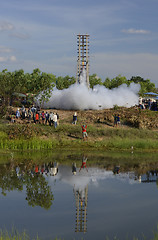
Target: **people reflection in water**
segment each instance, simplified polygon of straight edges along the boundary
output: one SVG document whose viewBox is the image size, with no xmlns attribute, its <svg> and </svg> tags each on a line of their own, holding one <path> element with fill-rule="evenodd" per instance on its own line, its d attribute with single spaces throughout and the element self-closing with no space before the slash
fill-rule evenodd
<svg viewBox="0 0 158 240">
<path fill-rule="evenodd" d="M 76 175 L 77 170 L 76 167 L 76 163 L 73 163 L 72 166 L 72 171 L 73 175 Z"/>
<path fill-rule="evenodd" d="M 49 164 L 50 170 L 50 176 L 54 176 L 57 175 L 58 171 L 58 163 L 54 162 L 50 162 Z"/>
<path fill-rule="evenodd" d="M 115 166 L 113 170 L 114 175 L 115 174 L 119 174 L 120 170 L 120 166 Z"/>
<path fill-rule="evenodd" d="M 87 165 L 86 167 L 87 157 L 84 155 L 82 159 L 82 164 L 79 171 L 80 173 L 81 169 L 84 169 L 85 168 L 88 173 Z"/>
</svg>

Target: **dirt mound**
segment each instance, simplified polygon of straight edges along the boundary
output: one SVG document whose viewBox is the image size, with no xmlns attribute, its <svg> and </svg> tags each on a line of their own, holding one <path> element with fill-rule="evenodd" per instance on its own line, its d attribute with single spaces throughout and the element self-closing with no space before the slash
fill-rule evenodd
<svg viewBox="0 0 158 240">
<path fill-rule="evenodd" d="M 119 113 L 120 117 L 121 125 L 143 129 L 154 129 L 158 128 L 158 112 L 154 111 L 146 110 L 142 110 L 137 107 L 128 108 L 118 107 L 117 109 L 113 109 L 95 110 L 76 111 L 77 113 L 78 122 L 82 124 L 84 123 L 89 124 L 94 124 L 98 123 L 103 124 L 107 127 L 113 127 L 114 119 L 114 115 Z M 72 123 L 74 111 L 70 110 L 45 109 L 41 109 L 41 111 L 39 112 L 45 111 L 49 112 L 58 113 L 59 117 L 59 122 L 64 123 Z M 9 119 L 10 114 L 16 112 L 17 108 L 9 108 L 5 118 Z M 23 123 L 27 122 L 27 118 L 26 120 L 18 120 L 18 123 Z"/>
</svg>

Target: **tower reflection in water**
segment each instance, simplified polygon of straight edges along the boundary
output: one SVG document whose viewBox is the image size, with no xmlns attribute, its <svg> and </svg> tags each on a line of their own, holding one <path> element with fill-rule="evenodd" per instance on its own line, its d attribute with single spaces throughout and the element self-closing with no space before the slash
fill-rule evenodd
<svg viewBox="0 0 158 240">
<path fill-rule="evenodd" d="M 74 193 L 76 205 L 76 223 L 75 232 L 84 232 L 84 234 L 87 230 L 87 212 L 88 194 L 88 184 L 86 184 L 86 185 L 78 187 L 74 185 L 73 191 Z M 86 167 L 87 157 L 84 155 L 83 155 L 81 167 L 80 167 L 79 171 L 80 173 L 81 169 L 86 169 L 87 173 L 88 172 L 87 165 Z M 73 175 L 74 173 L 74 166 L 73 164 L 72 169 Z M 75 174 L 76 176 L 76 173 Z"/>
<path fill-rule="evenodd" d="M 76 206 L 76 223 L 75 232 L 86 232 L 87 230 L 87 211 L 88 195 L 88 183 L 87 186 L 83 189 L 82 190 L 78 189 L 76 190 L 74 185 L 73 193 L 74 191 Z"/>
</svg>

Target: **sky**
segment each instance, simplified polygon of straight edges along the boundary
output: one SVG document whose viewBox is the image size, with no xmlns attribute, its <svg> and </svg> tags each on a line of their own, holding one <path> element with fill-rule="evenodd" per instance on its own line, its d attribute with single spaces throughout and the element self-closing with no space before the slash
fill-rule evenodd
<svg viewBox="0 0 158 240">
<path fill-rule="evenodd" d="M 158 86 L 158 18 L 157 10 L 158 8 L 158 0 L 87 0 L 83 1 L 69 0 L 8 0 L 0 2 L 0 71 L 4 70 L 13 71 L 22 69 L 26 72 L 32 73 L 33 69 L 38 68 L 43 72 L 51 73 L 57 76 L 76 76 L 77 66 L 77 34 L 90 34 L 89 45 L 89 61 L 90 65 L 89 69 L 90 75 L 95 74 L 104 81 L 108 76 L 111 80 L 120 74 L 128 79 L 134 76 L 140 76 L 145 79 L 149 79 Z"/>
</svg>

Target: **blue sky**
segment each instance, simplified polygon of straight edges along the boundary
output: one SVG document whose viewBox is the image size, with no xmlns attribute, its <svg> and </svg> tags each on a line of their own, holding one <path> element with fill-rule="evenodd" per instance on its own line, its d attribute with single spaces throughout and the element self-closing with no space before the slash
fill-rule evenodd
<svg viewBox="0 0 158 240">
<path fill-rule="evenodd" d="M 138 75 L 146 79 L 148 78 L 157 84 L 158 74 L 158 16 L 157 12 L 158 6 L 158 0 L 87 0 L 83 1 L 69 0 L 8 0 L 0 2 L 0 71 L 4 69 L 11 71 L 22 69 L 26 72 L 32 72 L 34 68 L 38 68 L 43 72 L 52 73 L 58 76 L 66 76 L 64 75 L 76 76 L 77 64 L 77 34 L 90 34 L 90 74 L 96 73 L 104 81 L 106 77 L 113 78 L 120 74 L 128 79 Z"/>
</svg>

